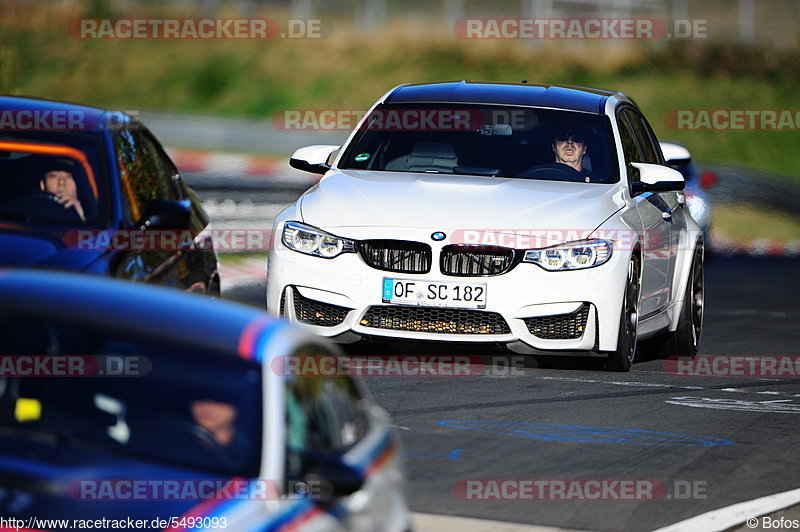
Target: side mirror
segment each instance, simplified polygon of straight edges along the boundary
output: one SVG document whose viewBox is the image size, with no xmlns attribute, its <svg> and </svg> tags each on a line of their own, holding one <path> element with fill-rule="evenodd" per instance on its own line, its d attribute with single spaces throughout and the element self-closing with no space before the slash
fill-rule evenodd
<svg viewBox="0 0 800 532">
<path fill-rule="evenodd" d="M 340 456 L 332 455 L 323 455 L 316 453 L 307 453 L 304 457 L 304 480 L 308 482 L 319 482 L 322 499 L 333 499 L 350 495 L 362 488 L 365 480 L 364 474 L 342 461 Z"/>
<path fill-rule="evenodd" d="M 340 146 L 328 145 L 314 145 L 301 148 L 295 151 L 289 161 L 290 166 L 297 169 L 313 173 L 322 174 L 326 173 L 330 168 L 332 162 L 329 157 L 340 148 Z"/>
<path fill-rule="evenodd" d="M 189 201 L 183 202 L 159 199 L 155 199 L 149 201 L 146 205 L 139 226 L 143 229 L 183 229 L 188 228 L 191 216 Z"/>
<path fill-rule="evenodd" d="M 685 189 L 685 180 L 680 172 L 668 167 L 656 164 L 632 162 L 631 164 L 639 171 L 640 180 L 631 184 L 631 194 L 636 194 L 644 192 L 656 192 L 679 191 Z"/>
</svg>

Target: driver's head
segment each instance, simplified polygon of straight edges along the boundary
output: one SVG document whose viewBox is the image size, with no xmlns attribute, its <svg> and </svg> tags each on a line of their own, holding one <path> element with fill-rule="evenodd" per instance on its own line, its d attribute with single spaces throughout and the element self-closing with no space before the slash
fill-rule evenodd
<svg viewBox="0 0 800 532">
<path fill-rule="evenodd" d="M 78 194 L 75 180 L 73 176 L 73 166 L 70 161 L 64 160 L 58 160 L 47 166 L 43 177 L 40 183 L 41 190 L 51 193 L 60 199 L 73 200 L 78 200 Z"/>
<path fill-rule="evenodd" d="M 555 156 L 555 161 L 572 167 L 580 171 L 582 168 L 582 161 L 587 149 L 587 135 L 585 129 L 580 127 L 561 127 L 555 133 L 552 146 Z"/>
<path fill-rule="evenodd" d="M 236 408 L 232 404 L 209 399 L 195 400 L 191 404 L 191 414 L 196 424 L 211 432 L 228 429 L 232 428 L 237 414 Z"/>
</svg>

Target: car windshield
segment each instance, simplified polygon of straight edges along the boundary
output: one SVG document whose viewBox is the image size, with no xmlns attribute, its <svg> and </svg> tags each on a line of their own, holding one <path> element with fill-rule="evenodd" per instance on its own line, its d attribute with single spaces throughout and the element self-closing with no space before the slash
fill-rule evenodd
<svg viewBox="0 0 800 532">
<path fill-rule="evenodd" d="M 0 134 L 0 219 L 70 226 L 103 226 L 107 218 L 108 206 L 106 180 L 106 168 L 102 161 L 102 143 L 98 134 L 85 132 L 38 132 L 17 132 Z"/>
<path fill-rule="evenodd" d="M 613 155 L 609 121 L 605 116 L 587 113 L 525 107 L 442 104 L 432 105 L 380 105 L 367 117 L 342 158 L 339 168 L 469 175 L 599 183 L 613 183 L 618 181 L 618 174 Z M 564 151 L 557 160 L 557 144 L 564 145 Z"/>
<path fill-rule="evenodd" d="M 51 437 L 57 445 L 120 454 L 127 458 L 161 462 L 165 464 L 227 475 L 257 476 L 260 467 L 262 402 L 260 365 L 231 354 L 224 356 L 211 349 L 189 348 L 183 343 L 113 331 L 101 331 L 76 324 L 54 323 L 9 314 L 0 316 L 0 329 L 4 338 L 0 365 L 0 435 L 40 441 L 43 436 Z"/>
</svg>

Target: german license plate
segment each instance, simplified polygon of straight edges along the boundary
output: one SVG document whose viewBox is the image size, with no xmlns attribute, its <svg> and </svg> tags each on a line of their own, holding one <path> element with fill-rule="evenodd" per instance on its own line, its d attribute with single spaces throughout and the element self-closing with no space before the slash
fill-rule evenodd
<svg viewBox="0 0 800 532">
<path fill-rule="evenodd" d="M 386 303 L 427 306 L 465 308 L 482 309 L 486 307 L 486 283 L 439 281 L 426 281 L 405 279 L 383 278 L 382 302 Z"/>
</svg>

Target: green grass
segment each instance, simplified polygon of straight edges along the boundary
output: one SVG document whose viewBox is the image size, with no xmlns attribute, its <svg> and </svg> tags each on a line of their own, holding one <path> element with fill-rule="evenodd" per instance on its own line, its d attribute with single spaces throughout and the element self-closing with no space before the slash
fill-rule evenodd
<svg viewBox="0 0 800 532">
<path fill-rule="evenodd" d="M 439 20 L 416 21 L 413 33 L 405 19 L 393 22 L 383 31 L 367 35 L 352 32 L 349 18 L 330 21 L 326 39 L 194 41 L 79 40 L 70 36 L 65 29 L 67 21 L 82 16 L 158 16 L 158 12 L 109 14 L 107 4 L 97 2 L 89 13 L 75 3 L 5 4 L 0 8 L 0 92 L 90 103 L 129 110 L 162 109 L 267 119 L 280 109 L 364 109 L 385 92 L 399 83 L 460 79 L 543 82 L 592 86 L 623 90 L 637 101 L 660 137 L 684 142 L 699 160 L 743 165 L 800 181 L 799 132 L 729 131 L 675 131 L 665 123 L 666 114 L 675 109 L 798 109 L 796 90 L 800 77 L 800 53 L 684 41 L 671 43 L 635 42 L 609 48 L 582 43 L 543 42 L 534 46 L 522 41 L 457 40 Z M 236 16 L 224 9 L 215 16 Z M 256 13 L 251 16 L 279 16 L 274 13 Z"/>
</svg>

